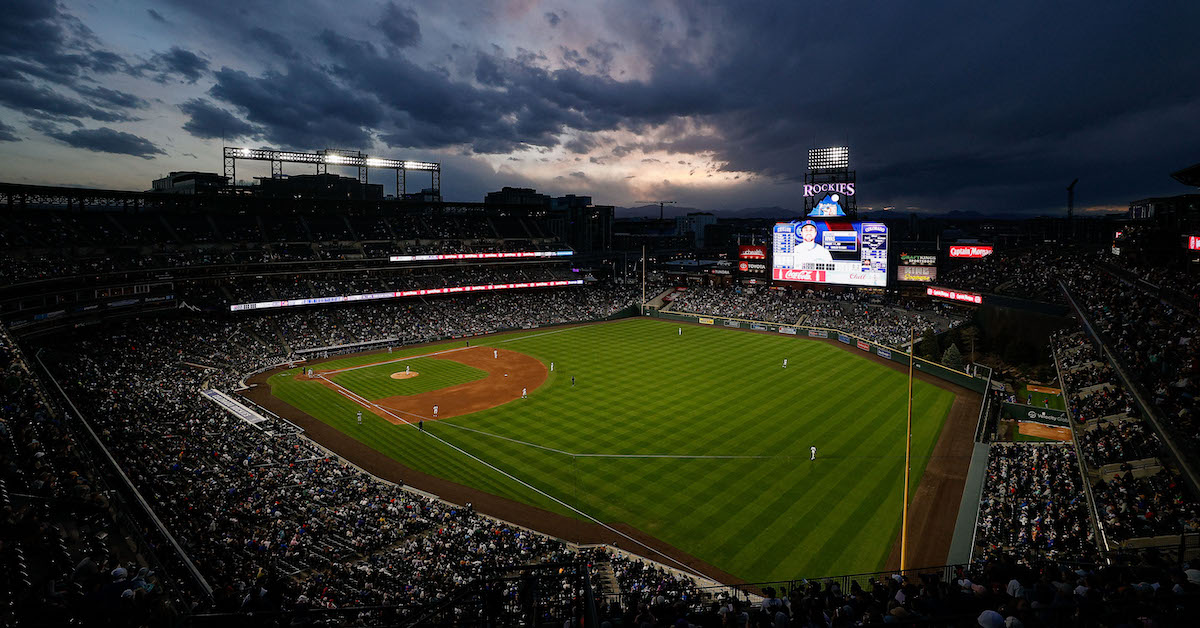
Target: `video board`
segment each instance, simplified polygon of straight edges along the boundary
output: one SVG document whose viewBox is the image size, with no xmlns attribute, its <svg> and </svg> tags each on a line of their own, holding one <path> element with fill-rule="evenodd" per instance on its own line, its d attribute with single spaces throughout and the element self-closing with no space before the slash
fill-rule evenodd
<svg viewBox="0 0 1200 628">
<path fill-rule="evenodd" d="M 430 261 L 455 260 L 490 259 L 535 258 L 546 258 L 570 256 L 575 253 L 570 250 L 563 250 L 559 251 L 532 251 L 510 252 L 475 253 L 432 254 L 416 255 L 404 255 L 390 256 L 388 261 L 395 262 Z"/>
<path fill-rule="evenodd" d="M 863 286 L 886 287 L 888 278 L 888 231 L 885 224 L 870 222 L 847 222 L 832 220 L 805 220 L 786 223 L 777 223 L 774 227 L 772 276 L 775 280 Z"/>
</svg>

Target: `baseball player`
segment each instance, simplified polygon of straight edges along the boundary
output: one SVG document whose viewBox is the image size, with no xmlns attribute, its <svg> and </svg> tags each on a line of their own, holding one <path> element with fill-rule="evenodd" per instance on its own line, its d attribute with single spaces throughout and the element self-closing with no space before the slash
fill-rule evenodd
<svg viewBox="0 0 1200 628">
<path fill-rule="evenodd" d="M 498 351 L 494 349 L 493 351 L 493 355 L 494 359 L 498 359 Z"/>
<path fill-rule="evenodd" d="M 816 446 L 811 446 L 810 449 L 811 456 L 810 459 L 811 461 L 815 461 L 817 450 Z"/>
<path fill-rule="evenodd" d="M 682 336 L 682 327 L 679 327 L 678 330 L 678 335 L 681 336 Z"/>
<path fill-rule="evenodd" d="M 433 413 L 434 417 L 437 417 L 438 415 L 439 410 L 439 406 L 434 404 L 433 409 Z"/>
<path fill-rule="evenodd" d="M 357 413 L 357 421 L 358 425 L 362 425 L 362 412 L 360 409 Z"/>
<path fill-rule="evenodd" d="M 573 388 L 575 385 L 575 376 L 572 376 L 571 379 L 571 384 Z"/>
<path fill-rule="evenodd" d="M 527 388 L 523 388 L 522 391 L 521 397 L 522 399 L 526 399 L 527 397 Z"/>
<path fill-rule="evenodd" d="M 419 420 L 419 422 L 418 426 L 420 431 L 423 431 L 423 420 Z"/>
<path fill-rule="evenodd" d="M 783 359 L 782 368 L 785 369 L 787 368 L 788 360 L 789 359 L 785 358 Z"/>
<path fill-rule="evenodd" d="M 410 372 L 411 367 L 410 365 L 406 365 L 406 372 L 405 370 L 406 375 L 411 373 Z"/>
<path fill-rule="evenodd" d="M 551 362 L 550 365 L 550 371 L 553 372 L 554 370 L 554 362 Z"/>
</svg>

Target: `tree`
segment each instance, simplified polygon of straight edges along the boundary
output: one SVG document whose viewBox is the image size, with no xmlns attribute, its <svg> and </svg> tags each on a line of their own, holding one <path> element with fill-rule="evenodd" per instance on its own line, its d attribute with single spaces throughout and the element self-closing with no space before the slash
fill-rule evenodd
<svg viewBox="0 0 1200 628">
<path fill-rule="evenodd" d="M 964 365 L 961 353 L 956 344 L 951 344 L 942 355 L 941 363 L 946 366 L 955 369 L 961 370 Z"/>
<path fill-rule="evenodd" d="M 923 336 L 918 340 L 915 354 L 930 361 L 936 361 L 939 350 L 938 340 L 932 329 L 927 329 Z"/>
<path fill-rule="evenodd" d="M 979 334 L 979 329 L 973 325 L 962 329 L 961 334 L 965 346 L 970 348 L 971 352 L 970 361 L 975 362 L 976 361 L 975 352 L 975 347 Z"/>
</svg>

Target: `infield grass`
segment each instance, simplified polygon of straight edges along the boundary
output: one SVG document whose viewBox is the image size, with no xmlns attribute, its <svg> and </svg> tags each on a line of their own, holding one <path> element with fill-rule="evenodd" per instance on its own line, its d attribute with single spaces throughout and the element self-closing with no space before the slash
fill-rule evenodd
<svg viewBox="0 0 1200 628">
<path fill-rule="evenodd" d="M 271 377 L 272 392 L 282 400 L 415 469 L 576 518 L 579 514 L 430 437 L 435 435 L 604 522 L 624 522 L 750 582 L 876 571 L 883 567 L 900 527 L 907 375 L 830 344 L 791 337 L 686 325 L 681 338 L 677 323 L 634 318 L 610 323 L 473 338 L 471 344 L 519 351 L 556 365 L 546 382 L 525 399 L 454 419 L 424 422 L 428 434 L 369 415 L 356 425 L 357 404 L 319 383 L 294 380 L 297 369 Z M 914 383 L 913 493 L 955 397 L 951 392 L 919 380 Z M 387 391 L 375 390 L 378 378 L 401 384 L 421 381 L 418 362 L 448 362 L 417 358 L 420 378 L 391 381 L 394 364 L 338 374 L 336 382 L 369 398 Z M 461 341 L 326 362 L 320 368 L 341 368 L 462 346 Z M 811 445 L 818 446 L 818 460 L 809 461 Z M 646 554 L 630 542 L 622 545 Z"/>
</svg>

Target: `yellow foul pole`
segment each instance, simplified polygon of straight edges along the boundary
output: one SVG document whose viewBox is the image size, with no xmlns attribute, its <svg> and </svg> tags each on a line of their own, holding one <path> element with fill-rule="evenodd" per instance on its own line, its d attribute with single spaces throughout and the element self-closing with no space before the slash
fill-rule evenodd
<svg viewBox="0 0 1200 628">
<path fill-rule="evenodd" d="M 907 540 L 910 460 L 911 444 L 912 402 L 913 368 L 913 355 L 915 351 L 915 330 L 910 329 L 910 339 L 909 352 L 910 356 L 909 367 L 906 438 L 904 480 L 900 567 L 903 572 L 907 567 Z"/>
</svg>

